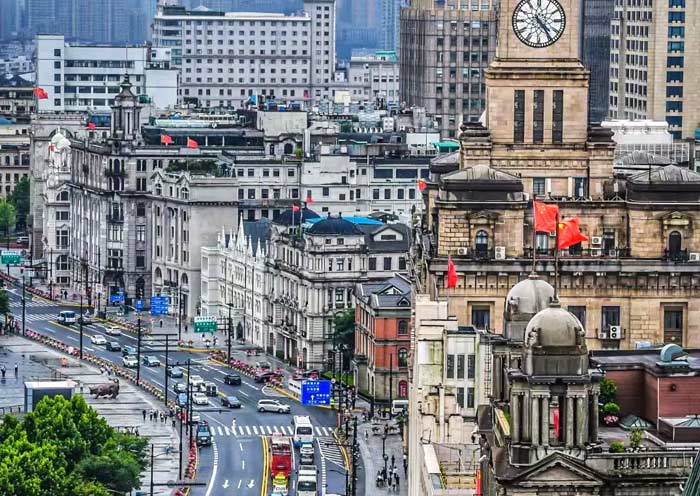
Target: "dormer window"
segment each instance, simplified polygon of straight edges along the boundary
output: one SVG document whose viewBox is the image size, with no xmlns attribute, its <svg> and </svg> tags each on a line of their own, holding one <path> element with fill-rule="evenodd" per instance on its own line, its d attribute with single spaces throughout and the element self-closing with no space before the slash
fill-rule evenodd
<svg viewBox="0 0 700 496">
<path fill-rule="evenodd" d="M 155 194 L 159 196 L 162 195 L 162 185 L 158 183 L 156 183 L 155 186 Z"/>
</svg>

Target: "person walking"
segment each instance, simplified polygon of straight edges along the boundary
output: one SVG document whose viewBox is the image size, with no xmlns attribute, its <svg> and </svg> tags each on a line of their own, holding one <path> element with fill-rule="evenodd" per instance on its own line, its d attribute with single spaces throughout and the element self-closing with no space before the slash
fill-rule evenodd
<svg viewBox="0 0 700 496">
<path fill-rule="evenodd" d="M 142 414 L 144 422 L 145 422 L 147 413 L 145 409 L 143 409 L 142 412 Z"/>
<path fill-rule="evenodd" d="M 395 467 L 395 456 L 393 453 L 391 456 L 391 462 L 392 472 Z"/>
<path fill-rule="evenodd" d="M 403 463 L 404 473 L 406 477 L 407 475 L 408 462 L 406 453 L 404 453 L 403 456 Z"/>
<path fill-rule="evenodd" d="M 232 433 L 236 434 L 236 420 L 237 419 L 233 418 L 231 423 L 231 427 Z"/>
<path fill-rule="evenodd" d="M 5 364 L 4 366 L 3 364 L 1 368 L 0 366 L 0 372 L 1 374 L 3 379 L 5 378 L 6 370 Z"/>
<path fill-rule="evenodd" d="M 395 472 L 394 475 L 394 479 L 395 491 L 399 492 L 399 484 L 400 480 L 398 472 Z"/>
<path fill-rule="evenodd" d="M 18 375 L 18 363 L 15 363 L 14 368 L 14 374 L 16 378 Z"/>
<path fill-rule="evenodd" d="M 364 432 L 365 441 L 368 441 L 369 435 L 369 429 L 366 429 Z"/>
</svg>

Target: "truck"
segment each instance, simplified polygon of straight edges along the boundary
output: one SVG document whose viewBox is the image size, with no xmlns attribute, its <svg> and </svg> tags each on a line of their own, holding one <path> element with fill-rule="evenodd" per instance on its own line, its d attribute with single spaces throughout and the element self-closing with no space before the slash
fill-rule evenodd
<svg viewBox="0 0 700 496">
<path fill-rule="evenodd" d="M 318 476 L 318 471 L 316 465 L 300 465 L 298 470 L 296 490 L 296 496 L 317 496 Z"/>
<path fill-rule="evenodd" d="M 270 440 L 270 450 L 271 454 L 270 461 L 270 473 L 273 479 L 279 474 L 283 474 L 286 479 L 290 477 L 292 466 L 292 443 L 289 437 L 274 433 Z"/>
</svg>

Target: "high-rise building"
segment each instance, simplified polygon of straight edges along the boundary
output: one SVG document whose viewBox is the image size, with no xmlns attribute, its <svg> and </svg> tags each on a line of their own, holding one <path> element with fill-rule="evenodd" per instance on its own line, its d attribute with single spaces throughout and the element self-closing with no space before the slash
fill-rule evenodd
<svg viewBox="0 0 700 496">
<path fill-rule="evenodd" d="M 184 7 L 161 5 L 153 21 L 153 41 L 155 46 L 172 47 L 174 66 L 181 70 L 181 99 L 207 107 L 240 107 L 252 97 L 272 97 L 278 101 L 308 102 L 330 97 L 333 74 L 335 67 L 335 0 L 311 0 L 304 3 L 304 14 L 289 16 L 283 14 L 220 12 L 201 10 L 188 11 Z"/>
<path fill-rule="evenodd" d="M 401 10 L 400 83 L 401 101 L 410 106 L 422 107 L 438 121 L 443 138 L 455 138 L 459 133 L 459 126 L 464 122 L 476 122 L 485 110 L 485 70 L 494 55 L 496 43 L 496 13 L 495 2 L 487 0 L 470 4 L 471 8 L 461 8 L 461 3 L 451 0 L 446 2 L 414 0 L 410 8 Z"/>
<path fill-rule="evenodd" d="M 18 0 L 0 0 L 0 20 L 0 40 L 6 40 L 14 37 L 18 29 Z"/>
<path fill-rule="evenodd" d="M 700 56 L 700 27 L 696 21 L 700 16 L 700 2 L 685 0 L 671 0 L 662 2 L 616 2 L 611 32 L 610 79 L 610 118 L 666 120 L 669 124 L 671 132 L 676 139 L 692 137 L 700 119 L 700 67 L 695 62 Z"/>
<path fill-rule="evenodd" d="M 609 105 L 610 58 L 610 37 L 611 23 L 614 11 L 614 3 L 608 0 L 583 0 L 582 8 L 581 53 L 581 59 L 585 67 L 590 71 L 589 90 L 589 122 L 603 122 L 607 117 Z"/>
<path fill-rule="evenodd" d="M 378 39 L 379 48 L 386 50 L 398 50 L 400 45 L 400 13 L 401 9 L 409 6 L 410 2 L 406 0 L 378 0 L 378 6 L 380 10 L 378 18 L 380 22 L 378 27 L 379 41 Z"/>
</svg>

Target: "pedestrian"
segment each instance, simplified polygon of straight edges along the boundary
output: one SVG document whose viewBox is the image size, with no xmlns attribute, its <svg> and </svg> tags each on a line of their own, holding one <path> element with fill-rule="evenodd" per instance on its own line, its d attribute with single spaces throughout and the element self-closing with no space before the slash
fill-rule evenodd
<svg viewBox="0 0 700 496">
<path fill-rule="evenodd" d="M 391 456 L 391 464 L 392 470 L 395 466 L 395 456 L 393 453 Z"/>
<path fill-rule="evenodd" d="M 148 413 L 149 417 L 149 420 L 152 421 L 153 419 L 153 413 L 152 408 L 151 411 L 150 409 Z M 145 421 L 145 418 L 144 419 Z"/>
<path fill-rule="evenodd" d="M 381 475 L 384 482 L 385 484 L 387 481 L 387 471 L 385 467 L 383 467 L 381 471 Z"/>
<path fill-rule="evenodd" d="M 0 372 L 2 376 L 2 378 L 5 378 L 6 370 L 5 364 L 4 366 L 3 364 L 1 368 L 0 366 Z"/>
<path fill-rule="evenodd" d="M 395 486 L 395 490 L 398 491 L 399 489 L 399 481 L 400 483 L 399 475 L 400 474 L 396 473 L 394 475 Z"/>
<path fill-rule="evenodd" d="M 176 429 L 176 421 L 174 417 L 173 417 L 171 421 L 172 427 L 174 429 Z"/>
<path fill-rule="evenodd" d="M 403 457 L 403 463 L 404 473 L 406 477 L 407 475 L 407 471 L 408 465 L 407 456 L 404 452 Z"/>
<path fill-rule="evenodd" d="M 145 409 L 143 409 L 142 412 L 142 414 L 144 422 L 145 422 L 147 413 Z"/>
<path fill-rule="evenodd" d="M 16 362 L 14 368 L 14 374 L 16 378 L 18 375 L 18 365 Z"/>
<path fill-rule="evenodd" d="M 231 424 L 231 428 L 233 433 L 236 433 L 236 420 L 237 419 L 233 418 Z"/>
<path fill-rule="evenodd" d="M 167 416 L 165 412 L 162 412 L 161 415 L 161 419 L 162 423 L 165 423 L 167 418 Z"/>
<path fill-rule="evenodd" d="M 163 321 L 161 318 L 159 321 L 159 327 L 162 328 L 163 326 Z"/>
<path fill-rule="evenodd" d="M 369 429 L 366 429 L 364 433 L 365 440 L 368 441 L 369 435 Z"/>
<path fill-rule="evenodd" d="M 185 333 L 189 332 L 188 331 L 188 326 L 189 325 L 185 324 Z"/>
</svg>

